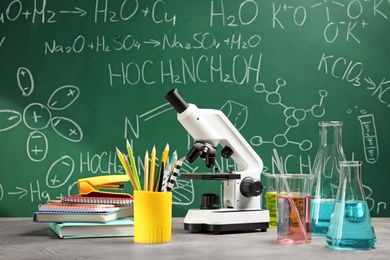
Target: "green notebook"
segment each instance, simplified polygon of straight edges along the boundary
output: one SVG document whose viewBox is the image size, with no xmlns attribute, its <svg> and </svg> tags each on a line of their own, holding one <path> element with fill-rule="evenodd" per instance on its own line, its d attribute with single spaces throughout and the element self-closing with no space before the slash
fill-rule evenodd
<svg viewBox="0 0 390 260">
<path fill-rule="evenodd" d="M 99 223 L 77 222 L 69 222 L 59 223 L 53 222 L 49 223 L 49 226 L 52 231 L 57 234 L 58 237 L 63 238 L 86 238 L 109 237 L 120 237 L 133 236 L 134 232 L 134 223 L 132 219 L 126 218 L 120 219 L 105 223 Z"/>
</svg>

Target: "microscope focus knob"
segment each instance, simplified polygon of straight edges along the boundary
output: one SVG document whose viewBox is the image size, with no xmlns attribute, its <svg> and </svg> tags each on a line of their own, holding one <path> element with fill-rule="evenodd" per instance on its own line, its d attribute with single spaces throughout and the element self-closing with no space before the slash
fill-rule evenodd
<svg viewBox="0 0 390 260">
<path fill-rule="evenodd" d="M 233 151 L 229 146 L 225 146 L 221 151 L 221 155 L 225 158 L 230 158 L 233 153 Z"/>
<path fill-rule="evenodd" d="M 203 209 L 219 209 L 220 207 L 219 197 L 217 194 L 209 193 L 205 193 L 207 194 L 202 194 L 201 199 L 201 203 L 200 208 Z"/>
<path fill-rule="evenodd" d="M 247 177 L 243 179 L 240 185 L 240 190 L 242 194 L 246 197 L 258 196 L 262 193 L 263 187 L 263 185 L 259 180 L 251 178 L 252 177 Z"/>
</svg>

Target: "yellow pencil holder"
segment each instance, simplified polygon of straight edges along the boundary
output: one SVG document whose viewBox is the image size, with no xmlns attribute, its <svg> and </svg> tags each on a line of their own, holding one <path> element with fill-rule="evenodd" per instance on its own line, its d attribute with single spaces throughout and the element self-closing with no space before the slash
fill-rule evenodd
<svg viewBox="0 0 390 260">
<path fill-rule="evenodd" d="M 171 242 L 172 232 L 172 192 L 161 192 L 139 191 L 134 191 L 134 242 L 137 243 L 149 244 L 166 243 Z"/>
</svg>

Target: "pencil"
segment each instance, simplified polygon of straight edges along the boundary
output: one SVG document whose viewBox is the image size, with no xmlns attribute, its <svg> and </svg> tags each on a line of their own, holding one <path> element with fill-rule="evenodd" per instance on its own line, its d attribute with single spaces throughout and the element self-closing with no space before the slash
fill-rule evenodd
<svg viewBox="0 0 390 260">
<path fill-rule="evenodd" d="M 133 153 L 132 148 L 128 140 L 126 140 L 126 146 L 127 148 L 130 165 L 130 167 L 131 167 L 135 182 L 136 182 L 138 188 L 141 190 L 141 186 L 135 161 Z"/>
<path fill-rule="evenodd" d="M 166 165 L 167 163 L 169 152 L 169 144 L 167 143 L 163 151 L 162 156 L 161 162 L 165 163 L 163 164 Z"/>
<path fill-rule="evenodd" d="M 124 170 L 125 170 L 125 172 L 129 178 L 130 182 L 133 187 L 134 190 L 138 189 L 137 188 L 137 187 L 134 181 L 132 176 L 131 175 L 131 174 L 127 168 L 125 161 L 125 158 L 124 160 L 123 155 L 117 147 L 116 150 L 116 151 L 118 158 L 120 161 Z"/>
<path fill-rule="evenodd" d="M 149 170 L 149 156 L 148 151 L 145 152 L 144 163 L 144 190 L 147 191 L 148 189 Z"/>
<path fill-rule="evenodd" d="M 134 184 L 134 189 L 136 190 L 140 190 L 140 188 L 137 183 L 134 177 L 134 174 L 131 169 L 130 164 L 128 160 L 128 159 L 124 153 L 122 153 L 123 159 L 124 164 L 125 168 L 126 169 L 130 179 L 131 179 Z"/>
<path fill-rule="evenodd" d="M 177 159 L 177 151 L 175 150 L 172 154 L 170 158 L 170 163 L 169 161 L 170 168 L 170 172 L 172 172 L 176 163 Z"/>
<path fill-rule="evenodd" d="M 167 143 L 162 153 L 161 159 L 158 172 L 159 174 L 155 189 L 155 191 L 159 191 L 160 188 L 161 190 L 161 184 L 162 178 L 165 168 L 164 166 L 166 165 L 168 161 L 169 151 L 169 144 Z M 161 178 L 160 180 L 160 176 L 161 174 Z"/>
<path fill-rule="evenodd" d="M 149 191 L 153 191 L 154 189 L 154 179 L 155 169 L 156 151 L 155 146 L 153 146 L 153 148 L 151 152 L 151 157 L 149 171 Z"/>
<path fill-rule="evenodd" d="M 160 165 L 158 177 L 156 184 L 155 191 L 157 192 L 162 191 L 162 184 L 164 172 L 164 162 L 161 162 Z"/>
<path fill-rule="evenodd" d="M 171 175 L 170 176 L 167 187 L 167 191 L 172 191 L 173 188 L 179 174 L 182 164 L 182 160 L 178 160 L 176 163 L 175 167 Z"/>
</svg>

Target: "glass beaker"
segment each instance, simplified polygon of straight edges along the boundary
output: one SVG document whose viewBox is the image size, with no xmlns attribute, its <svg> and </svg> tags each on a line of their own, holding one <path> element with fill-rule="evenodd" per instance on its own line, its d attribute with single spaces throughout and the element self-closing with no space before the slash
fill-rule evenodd
<svg viewBox="0 0 390 260">
<path fill-rule="evenodd" d="M 269 224 L 270 227 L 276 227 L 277 225 L 277 188 L 278 178 L 279 174 L 272 174 L 266 173 L 262 175 L 265 176 L 265 187 L 266 193 L 265 198 L 266 202 L 265 206 L 266 208 L 269 212 L 270 219 Z"/>
<path fill-rule="evenodd" d="M 329 229 L 326 236 L 327 243 L 332 247 L 338 249 L 370 249 L 376 244 L 376 238 L 369 210 L 364 193 L 361 177 L 361 161 L 345 161 L 340 163 L 341 173 L 339 187 L 330 223 Z"/>
<path fill-rule="evenodd" d="M 312 190 L 311 206 L 312 230 L 313 235 L 318 235 L 325 236 L 328 230 L 330 220 L 337 192 L 339 181 L 339 174 L 340 170 L 339 165 L 339 161 L 345 161 L 345 157 L 342 145 L 342 121 L 323 121 L 319 123 L 319 133 L 320 143 L 318 148 L 313 166 L 312 172 L 314 176 Z"/>
<path fill-rule="evenodd" d="M 311 202 L 310 204 L 311 197 L 310 193 L 311 181 L 313 176 L 309 174 L 280 174 L 278 181 L 278 194 L 277 192 L 278 203 L 277 242 L 281 244 L 306 244 L 311 242 L 311 219 L 310 210 Z"/>
</svg>

